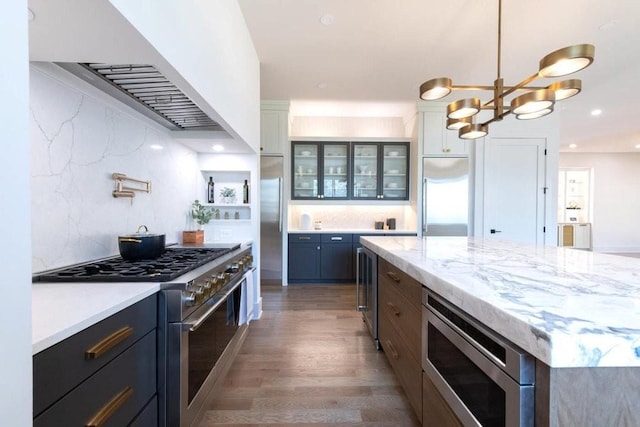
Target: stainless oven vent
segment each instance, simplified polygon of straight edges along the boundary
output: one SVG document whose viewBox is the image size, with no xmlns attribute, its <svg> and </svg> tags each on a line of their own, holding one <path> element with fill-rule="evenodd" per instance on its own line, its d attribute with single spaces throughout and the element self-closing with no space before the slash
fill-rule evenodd
<svg viewBox="0 0 640 427">
<path fill-rule="evenodd" d="M 187 96 L 152 65 L 132 64 L 63 63 L 56 64 L 112 96 L 162 125 L 172 130 L 222 130 L 221 126 L 209 117 Z"/>
</svg>

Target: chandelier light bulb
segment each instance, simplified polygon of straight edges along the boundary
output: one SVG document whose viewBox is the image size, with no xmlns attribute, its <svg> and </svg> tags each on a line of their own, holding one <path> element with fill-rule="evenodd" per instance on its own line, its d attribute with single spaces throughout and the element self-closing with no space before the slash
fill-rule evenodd
<svg viewBox="0 0 640 427">
<path fill-rule="evenodd" d="M 424 100 L 435 100 L 440 99 L 448 95 L 452 90 L 452 82 L 450 78 L 444 77 L 442 78 L 438 78 L 432 79 L 424 83 L 420 87 L 420 98 Z"/>
<path fill-rule="evenodd" d="M 528 92 L 513 99 L 510 105 L 512 113 L 517 115 L 534 113 L 551 107 L 553 106 L 555 100 L 555 96 L 554 92 L 548 89 L 540 89 L 534 91 Z"/>
<path fill-rule="evenodd" d="M 527 113 L 516 115 L 516 118 L 520 120 L 529 120 L 534 119 L 545 116 L 553 112 L 553 108 L 545 108 L 545 109 L 535 112 L 531 113 Z"/>
<path fill-rule="evenodd" d="M 470 118 L 465 118 L 461 119 L 447 119 L 446 126 L 447 129 L 452 130 L 458 130 L 467 125 L 472 123 L 472 119 Z"/>
<path fill-rule="evenodd" d="M 488 126 L 481 124 L 468 124 L 459 130 L 459 137 L 463 139 L 477 139 L 486 136 L 488 133 Z"/>
<path fill-rule="evenodd" d="M 581 91 L 581 80 L 577 79 L 572 79 L 556 82 L 548 86 L 547 89 L 552 90 L 555 94 L 555 100 L 557 101 L 566 99 L 576 95 Z"/>
<path fill-rule="evenodd" d="M 559 49 L 547 55 L 540 60 L 538 75 L 543 78 L 564 76 L 576 72 L 585 68 L 593 62 L 595 49 L 594 45 L 586 44 L 574 45 Z"/>
<path fill-rule="evenodd" d="M 451 119 L 461 119 L 471 117 L 479 112 L 481 108 L 480 104 L 480 100 L 477 98 L 469 98 L 465 99 L 459 100 L 449 104 L 447 107 L 447 117 Z"/>
</svg>

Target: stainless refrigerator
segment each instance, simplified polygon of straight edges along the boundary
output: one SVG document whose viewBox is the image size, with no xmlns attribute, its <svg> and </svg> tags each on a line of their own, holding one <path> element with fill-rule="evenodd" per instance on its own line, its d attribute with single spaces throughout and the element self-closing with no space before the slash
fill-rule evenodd
<svg viewBox="0 0 640 427">
<path fill-rule="evenodd" d="M 469 194 L 469 160 L 465 157 L 448 157 L 436 158 L 423 158 L 423 168 L 422 235 L 427 236 L 468 236 L 470 192 Z"/>
<path fill-rule="evenodd" d="M 260 265 L 261 281 L 273 281 L 282 284 L 282 253 L 283 207 L 283 156 L 261 156 L 260 161 Z"/>
</svg>

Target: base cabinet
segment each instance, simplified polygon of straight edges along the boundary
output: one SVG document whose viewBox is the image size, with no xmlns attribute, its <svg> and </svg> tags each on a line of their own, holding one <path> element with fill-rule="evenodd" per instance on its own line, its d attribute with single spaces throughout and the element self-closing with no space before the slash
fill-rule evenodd
<svg viewBox="0 0 640 427">
<path fill-rule="evenodd" d="M 352 281 L 354 276 L 352 250 L 352 234 L 340 234 L 318 233 L 300 234 L 289 234 L 288 261 L 288 280 L 293 283 L 313 282 Z"/>
<path fill-rule="evenodd" d="M 420 297 L 422 285 L 382 258 L 378 260 L 378 291 L 379 339 L 381 345 L 418 418 L 422 419 L 422 386 L 421 345 L 421 320 Z"/>
<path fill-rule="evenodd" d="M 155 295 L 133 305 L 45 350 L 33 357 L 34 426 L 113 425 L 152 425 L 147 420 L 157 420 L 157 341 L 156 334 L 157 304 Z"/>
<path fill-rule="evenodd" d="M 422 427 L 462 427 L 463 425 L 446 402 L 441 396 L 439 392 L 424 372 L 422 372 Z"/>
</svg>

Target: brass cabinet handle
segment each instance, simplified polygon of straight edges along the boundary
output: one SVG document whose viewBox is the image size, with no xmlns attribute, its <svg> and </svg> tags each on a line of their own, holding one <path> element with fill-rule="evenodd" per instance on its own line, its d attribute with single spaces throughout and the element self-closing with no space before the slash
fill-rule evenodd
<svg viewBox="0 0 640 427">
<path fill-rule="evenodd" d="M 387 305 L 396 316 L 399 316 L 401 313 L 397 308 L 392 302 L 387 302 Z"/>
<path fill-rule="evenodd" d="M 311 239 L 310 236 L 299 236 L 298 239 L 301 240 L 309 240 Z"/>
<path fill-rule="evenodd" d="M 400 277 L 395 273 L 391 271 L 388 271 L 387 274 L 392 280 L 399 283 L 400 281 Z"/>
<path fill-rule="evenodd" d="M 85 359 L 88 360 L 96 359 L 120 343 L 133 334 L 133 328 L 129 326 L 126 326 L 113 333 L 85 351 Z"/>
<path fill-rule="evenodd" d="M 99 427 L 105 424 L 108 420 L 133 394 L 133 387 L 128 386 L 109 401 L 85 424 L 85 427 Z"/>
<path fill-rule="evenodd" d="M 387 340 L 387 345 L 389 349 L 389 350 L 392 354 L 392 357 L 396 360 L 400 359 L 399 358 L 399 354 L 398 353 L 392 344 L 390 340 Z"/>
</svg>

